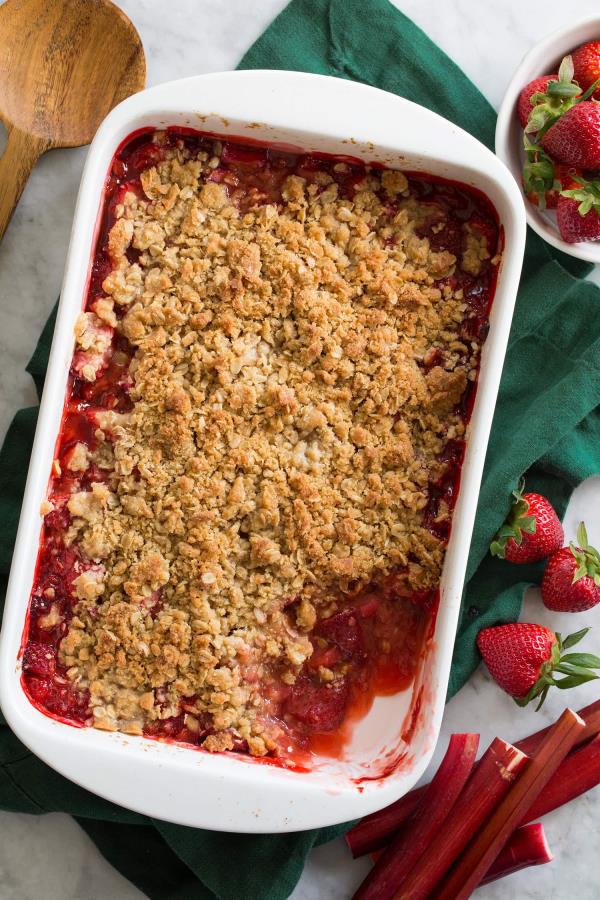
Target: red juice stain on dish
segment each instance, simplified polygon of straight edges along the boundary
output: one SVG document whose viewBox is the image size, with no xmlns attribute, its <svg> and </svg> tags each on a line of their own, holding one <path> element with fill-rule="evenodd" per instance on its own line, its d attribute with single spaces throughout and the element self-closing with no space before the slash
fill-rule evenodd
<svg viewBox="0 0 600 900">
<path fill-rule="evenodd" d="M 280 756 L 251 760 L 307 772 L 313 754 L 334 757 L 342 755 L 355 723 L 367 714 L 377 696 L 392 695 L 411 686 L 427 634 L 431 634 L 439 599 L 437 591 L 407 592 L 400 572 L 363 588 L 329 616 L 317 621 L 310 636 L 313 652 L 293 685 L 283 683 L 276 671 L 263 678 L 261 689 L 268 715 L 281 726 Z M 135 349 L 116 332 L 95 382 L 86 382 L 72 367 L 48 497 L 54 508 L 45 517 L 36 574 L 23 640 L 22 680 L 28 696 L 40 711 L 76 726 L 90 724 L 89 694 L 71 683 L 60 661 L 59 648 L 77 603 L 72 581 L 94 565 L 63 541 L 71 520 L 66 504 L 71 492 L 90 489 L 92 482 L 111 481 L 111 472 L 93 465 L 83 474 L 69 470 L 68 461 L 77 443 L 94 450 L 99 412 L 126 412 L 131 409 L 129 364 Z M 315 183 L 318 172 L 327 172 L 337 183 L 341 194 L 350 198 L 367 172 L 364 163 L 353 157 L 311 153 L 287 146 L 266 146 L 245 137 L 225 141 L 219 162 L 207 179 L 226 185 L 231 201 L 243 210 L 260 204 L 280 202 L 282 182 L 292 173 Z M 104 203 L 99 216 L 95 254 L 91 263 L 85 309 L 103 295 L 102 283 L 112 269 L 107 236 L 115 220 L 115 209 L 128 190 L 142 194 L 140 173 L 161 161 L 167 148 L 180 141 L 192 150 L 210 152 L 217 136 L 182 128 L 168 128 L 162 145 L 152 142 L 153 129 L 143 129 L 126 139 L 115 154 L 106 183 Z M 486 236 L 490 247 L 498 246 L 499 230 L 496 213 L 483 194 L 468 186 L 419 173 L 407 173 L 411 193 L 423 203 L 445 210 L 444 228 L 433 216 L 418 233 L 436 250 L 447 249 L 459 256 L 463 223 Z M 487 263 L 476 278 L 457 267 L 455 274 L 437 284 L 463 290 L 467 311 L 463 328 L 465 341 L 485 337 L 498 267 Z M 465 448 L 464 440 L 449 439 L 438 460 L 445 465 L 438 479 L 429 484 L 423 522 L 441 540 L 449 539 L 450 525 L 436 521 L 441 502 L 452 510 L 457 496 Z M 146 736 L 194 747 L 208 732 L 208 723 L 198 722 L 193 731 L 186 725 L 185 704 L 179 714 L 146 727 Z M 465 422 L 470 418 L 477 382 L 473 381 L 463 396 L 459 410 Z M 424 363 L 425 369 L 444 364 L 443 355 L 439 350 Z M 159 595 L 148 600 L 148 614 L 155 615 L 161 603 Z M 324 670 L 336 671 L 335 683 L 330 686 L 320 678 Z M 386 198 L 384 215 L 395 216 L 398 204 Z M 247 753 L 247 746 L 241 740 L 232 754 Z"/>
</svg>

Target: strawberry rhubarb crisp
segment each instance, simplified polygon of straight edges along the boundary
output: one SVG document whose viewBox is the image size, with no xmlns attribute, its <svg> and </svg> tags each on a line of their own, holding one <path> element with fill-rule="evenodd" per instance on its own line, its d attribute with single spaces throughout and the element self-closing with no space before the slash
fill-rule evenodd
<svg viewBox="0 0 600 900">
<path fill-rule="evenodd" d="M 71 722 L 183 741 L 214 751 L 235 750 L 260 756 L 286 753 L 290 745 L 313 748 L 367 709 L 374 695 L 394 692 L 410 683 L 435 607 L 464 448 L 464 439 L 499 258 L 497 217 L 483 196 L 460 185 L 344 159 L 227 143 L 196 133 L 172 129 L 136 135 L 120 149 L 112 164 L 86 305 L 79 318 L 65 412 L 44 514 L 43 536 L 23 658 L 24 683 L 31 699 L 47 712 Z"/>
</svg>

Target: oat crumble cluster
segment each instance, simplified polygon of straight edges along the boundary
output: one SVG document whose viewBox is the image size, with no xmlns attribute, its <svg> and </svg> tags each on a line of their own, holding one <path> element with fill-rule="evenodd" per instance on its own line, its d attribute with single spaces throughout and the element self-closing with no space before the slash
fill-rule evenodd
<svg viewBox="0 0 600 900">
<path fill-rule="evenodd" d="M 445 445 L 464 436 L 464 414 L 458 407 L 477 371 L 481 341 L 464 337 L 469 305 L 450 277 L 459 269 L 474 276 L 497 250 L 465 222 L 458 254 L 433 249 L 422 228 L 437 216 L 432 233 L 444 228 L 443 211 L 415 195 L 402 172 L 369 170 L 350 192 L 339 186 L 348 164 L 282 177 L 277 198 L 245 185 L 207 180 L 218 167 L 222 146 L 215 141 L 211 152 L 193 151 L 180 141 L 166 145 L 161 161 L 140 173 L 142 191 L 125 191 L 116 207 L 108 244 L 112 270 L 103 282 L 103 295 L 78 319 L 73 369 L 85 382 L 95 382 L 114 347 L 115 331 L 134 348 L 127 375 L 131 410 L 96 412 L 94 446 L 75 443 L 67 467 L 75 477 L 95 466 L 107 476 L 68 496 L 70 523 L 65 538 L 88 563 L 72 583 L 77 603 L 58 657 L 74 687 L 88 690 L 95 727 L 135 734 L 183 711 L 189 731 L 209 730 L 202 747 L 222 751 L 245 741 L 251 755 L 276 751 L 276 731 L 260 686 L 275 673 L 283 684 L 294 684 L 313 648 L 308 636 L 318 618 L 349 590 L 397 570 L 409 590 L 437 587 L 446 544 L 424 521 L 429 485 L 443 474 Z M 442 499 L 435 516 L 441 522 L 452 514 Z"/>
</svg>

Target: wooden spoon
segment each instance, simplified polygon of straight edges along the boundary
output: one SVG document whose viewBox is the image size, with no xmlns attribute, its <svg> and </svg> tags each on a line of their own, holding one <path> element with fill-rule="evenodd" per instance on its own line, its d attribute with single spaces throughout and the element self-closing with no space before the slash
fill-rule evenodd
<svg viewBox="0 0 600 900">
<path fill-rule="evenodd" d="M 33 167 L 41 155 L 50 148 L 80 146 L 90 142 L 103 118 L 120 101 L 143 88 L 145 83 L 145 59 L 140 37 L 130 21 L 110 0 L 7 0 L 0 8 L 0 118 L 7 128 L 8 138 L 6 149 L 0 160 L 0 241 Z"/>
</svg>

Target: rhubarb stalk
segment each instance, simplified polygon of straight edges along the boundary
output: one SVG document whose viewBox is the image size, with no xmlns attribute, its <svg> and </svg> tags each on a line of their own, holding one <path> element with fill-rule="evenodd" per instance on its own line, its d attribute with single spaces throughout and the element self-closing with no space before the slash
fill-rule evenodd
<svg viewBox="0 0 600 900">
<path fill-rule="evenodd" d="M 527 867 L 549 863 L 553 858 L 547 843 L 543 827 L 541 823 L 523 825 L 514 831 L 505 846 L 489 869 L 479 886 L 492 882 Z M 373 863 L 383 854 L 384 850 L 378 850 L 371 854 Z"/>
<path fill-rule="evenodd" d="M 365 817 L 348 831 L 344 836 L 353 857 L 357 858 L 385 847 L 396 832 L 400 829 L 413 813 L 421 800 L 428 785 L 424 785 L 409 792 L 390 805 Z"/>
<path fill-rule="evenodd" d="M 544 790 L 536 799 L 522 820 L 523 824 L 537 819 L 567 803 L 596 786 L 600 783 L 600 735 L 597 735 L 592 741 L 567 756 L 546 786 Z"/>
<path fill-rule="evenodd" d="M 346 833 L 345 838 L 354 858 L 358 857 L 384 847 L 412 814 L 420 801 L 428 785 L 424 785 L 411 791 L 389 806 L 364 818 Z M 578 715 L 586 721 L 586 726 L 576 743 L 582 743 L 600 732 L 600 699 L 579 711 Z M 533 755 L 552 726 L 550 726 L 515 743 L 515 746 L 527 755 Z M 600 782 L 600 777 L 593 781 L 593 776 L 588 768 L 588 773 L 592 782 L 586 790 Z M 579 790 L 573 797 L 583 792 Z"/>
<path fill-rule="evenodd" d="M 585 728 L 585 723 L 573 710 L 567 709 L 543 739 L 535 755 L 522 774 L 514 783 L 450 872 L 445 878 L 443 884 L 434 894 L 435 900 L 466 900 L 481 881 L 515 829 L 548 783 L 550 779 Z"/>
<path fill-rule="evenodd" d="M 553 857 L 547 843 L 542 823 L 536 823 L 523 826 L 515 831 L 486 874 L 480 885 L 494 881 L 527 867 L 544 864 L 552 861 Z"/>
<path fill-rule="evenodd" d="M 526 859 L 527 852 L 531 853 L 533 861 L 520 863 L 519 868 L 550 861 L 550 857 L 544 858 L 541 833 L 541 826 L 535 826 L 538 832 L 526 830 L 535 827 L 524 825 L 566 804 L 577 797 L 600 784 L 600 733 L 590 742 L 570 753 L 563 761 L 541 793 L 522 819 L 523 826 L 515 831 L 504 849 L 490 868 L 482 883 L 498 878 L 513 871 L 507 868 L 507 861 L 512 853 L 518 859 Z M 479 772 L 480 765 L 475 767 L 473 774 L 465 789 L 465 794 Z M 376 860 L 384 851 L 380 849 L 371 854 Z M 528 852 L 525 840 L 530 840 Z M 458 809 L 459 800 L 454 810 Z"/>
<path fill-rule="evenodd" d="M 578 739 L 575 747 L 594 737 L 600 732 L 600 699 L 578 711 L 578 716 L 585 721 L 585 728 Z M 523 739 L 515 744 L 523 752 L 528 755 L 533 755 L 544 738 L 553 726 L 551 725 Z"/>
<path fill-rule="evenodd" d="M 456 734 L 451 736 L 448 748 L 440 766 L 423 795 L 422 800 L 403 830 L 396 836 L 377 862 L 354 896 L 354 900 L 386 900 L 393 897 L 396 886 L 402 882 L 427 848 L 447 817 L 471 774 L 477 751 L 479 735 L 474 734 Z"/>
<path fill-rule="evenodd" d="M 441 828 L 433 838 L 425 852 L 421 854 L 403 882 L 397 881 L 395 899 L 400 900 L 425 900 L 483 824 L 509 789 L 528 760 L 527 756 L 514 747 L 500 739 L 496 738 L 481 759 L 451 811 L 448 821 L 448 827 Z"/>
</svg>

